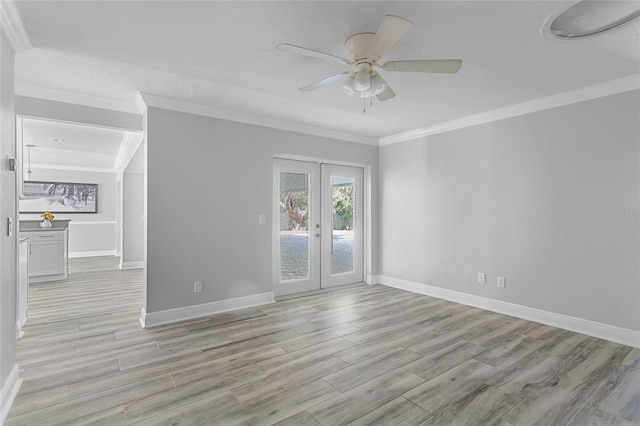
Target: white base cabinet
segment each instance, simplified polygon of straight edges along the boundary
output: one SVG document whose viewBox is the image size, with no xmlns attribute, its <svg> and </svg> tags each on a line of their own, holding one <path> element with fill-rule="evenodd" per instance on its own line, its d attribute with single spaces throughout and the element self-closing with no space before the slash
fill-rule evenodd
<svg viewBox="0 0 640 426">
<path fill-rule="evenodd" d="M 68 250 L 67 237 L 68 229 L 63 230 L 33 232 L 28 232 L 29 240 L 28 273 L 30 283 L 59 280 L 66 279 L 68 271 Z"/>
</svg>

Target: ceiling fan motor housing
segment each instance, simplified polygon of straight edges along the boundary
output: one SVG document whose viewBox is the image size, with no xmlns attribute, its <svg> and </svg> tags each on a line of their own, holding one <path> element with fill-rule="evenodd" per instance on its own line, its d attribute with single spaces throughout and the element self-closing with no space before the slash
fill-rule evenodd
<svg viewBox="0 0 640 426">
<path fill-rule="evenodd" d="M 367 57 L 369 47 L 375 35 L 374 33 L 360 33 L 352 36 L 347 39 L 345 43 L 345 48 L 349 54 L 349 58 L 352 62 L 356 63 L 361 61 L 372 62 Z"/>
</svg>

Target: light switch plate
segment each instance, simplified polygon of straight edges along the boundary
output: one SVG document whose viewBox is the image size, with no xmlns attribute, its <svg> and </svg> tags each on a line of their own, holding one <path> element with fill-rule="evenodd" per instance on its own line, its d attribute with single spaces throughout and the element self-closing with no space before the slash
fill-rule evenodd
<svg viewBox="0 0 640 426">
<path fill-rule="evenodd" d="M 506 280 L 505 277 L 502 277 L 498 276 L 497 279 L 497 287 L 501 288 L 505 288 L 506 284 Z"/>
<path fill-rule="evenodd" d="M 14 219 L 13 217 L 9 217 L 8 219 L 7 228 L 7 234 L 9 237 L 13 236 L 14 232 Z"/>
</svg>

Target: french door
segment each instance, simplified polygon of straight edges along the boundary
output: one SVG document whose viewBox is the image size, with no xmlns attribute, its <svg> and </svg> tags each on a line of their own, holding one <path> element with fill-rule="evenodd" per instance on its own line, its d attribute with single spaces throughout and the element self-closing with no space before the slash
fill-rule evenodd
<svg viewBox="0 0 640 426">
<path fill-rule="evenodd" d="M 359 168 L 289 160 L 276 159 L 274 165 L 274 289 L 275 295 L 285 295 L 363 281 L 363 235 L 364 231 L 363 222 L 363 169 Z"/>
</svg>

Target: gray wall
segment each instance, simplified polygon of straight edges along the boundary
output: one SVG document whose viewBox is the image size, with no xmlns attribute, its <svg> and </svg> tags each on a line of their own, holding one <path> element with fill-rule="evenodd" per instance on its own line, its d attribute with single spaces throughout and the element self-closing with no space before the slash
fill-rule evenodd
<svg viewBox="0 0 640 426">
<path fill-rule="evenodd" d="M 426 137 L 422 139 L 381 147 L 380 154 L 381 218 L 380 255 L 380 274 L 387 276 L 500 300 L 634 330 L 640 330 L 640 230 L 638 212 L 640 208 L 640 91 L 634 91 Z M 477 272 L 487 272 L 487 285 L 477 284 Z M 497 275 L 507 278 L 506 289 L 496 288 Z"/>
<path fill-rule="evenodd" d="M 121 264 L 125 267 L 135 264 L 142 264 L 144 257 L 143 238 L 144 240 L 144 194 L 144 147 L 141 145 L 136 152 L 128 166 L 123 174 L 123 195 L 122 200 L 123 204 L 122 223 L 123 221 Z"/>
<path fill-rule="evenodd" d="M 373 165 L 373 193 L 377 194 L 378 147 L 346 142 L 149 107 L 147 113 L 148 156 L 147 253 L 147 313 L 220 300 L 272 292 L 272 242 L 271 215 L 272 209 L 272 174 L 274 153 L 285 153 Z M 373 200 L 373 229 L 377 229 L 377 196 Z M 194 281 L 204 281 L 202 294 L 193 294 Z M 258 225 L 258 214 L 267 214 L 267 225 Z M 373 251 L 377 253 L 377 235 L 373 233 Z M 377 265 L 377 255 L 372 264 Z"/>
<path fill-rule="evenodd" d="M 16 315 L 15 310 L 16 294 L 16 241 L 17 231 L 11 238 L 6 234 L 8 217 L 16 218 L 16 180 L 15 173 L 8 171 L 6 157 L 15 158 L 15 126 L 14 103 L 14 55 L 5 37 L 1 34 L 0 39 L 0 389 L 4 386 L 16 362 L 15 353 L 15 333 Z"/>
<path fill-rule="evenodd" d="M 98 183 L 98 214 L 68 214 L 59 213 L 55 214 L 55 219 L 71 219 L 69 234 L 69 251 L 71 256 L 76 254 L 89 255 L 91 251 L 99 254 L 103 252 L 111 252 L 115 255 L 117 244 L 117 228 L 116 217 L 117 213 L 116 192 L 117 173 L 43 169 L 32 167 L 34 173 L 33 180 L 64 182 Z M 20 214 L 20 219 L 33 220 L 40 219 L 39 214 Z"/>
</svg>

